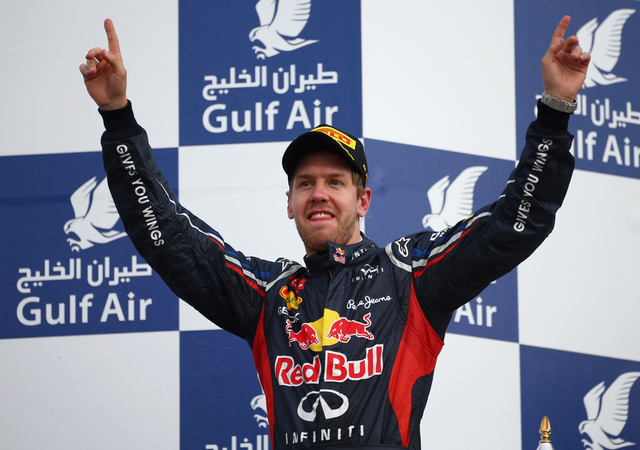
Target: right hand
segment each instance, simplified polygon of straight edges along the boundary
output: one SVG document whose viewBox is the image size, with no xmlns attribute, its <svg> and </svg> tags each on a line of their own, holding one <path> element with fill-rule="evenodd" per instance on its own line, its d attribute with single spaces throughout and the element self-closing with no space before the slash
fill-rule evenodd
<svg viewBox="0 0 640 450">
<path fill-rule="evenodd" d="M 570 103 L 574 101 L 578 92 L 583 85 L 591 58 L 590 54 L 582 51 L 576 36 L 572 36 L 565 40 L 564 34 L 571 20 L 569 16 L 564 16 L 553 35 L 552 41 L 542 61 L 542 72 L 545 91 L 550 95 Z"/>
<path fill-rule="evenodd" d="M 80 65 L 79 69 L 83 76 L 88 93 L 101 110 L 112 110 L 125 107 L 128 103 L 126 92 L 126 71 L 121 57 L 118 38 L 113 23 L 110 19 L 105 19 L 104 26 L 108 41 L 108 50 L 97 47 L 90 50 L 85 57 L 87 63 Z"/>
</svg>

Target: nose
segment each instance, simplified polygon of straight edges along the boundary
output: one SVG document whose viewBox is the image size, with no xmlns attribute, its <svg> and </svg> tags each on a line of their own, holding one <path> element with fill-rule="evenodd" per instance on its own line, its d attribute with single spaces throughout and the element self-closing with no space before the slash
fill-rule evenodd
<svg viewBox="0 0 640 450">
<path fill-rule="evenodd" d="M 315 202 L 324 202 L 328 201 L 329 196 L 328 195 L 328 190 L 326 186 L 322 183 L 316 183 L 314 186 L 313 191 L 311 196 L 311 200 Z"/>
</svg>

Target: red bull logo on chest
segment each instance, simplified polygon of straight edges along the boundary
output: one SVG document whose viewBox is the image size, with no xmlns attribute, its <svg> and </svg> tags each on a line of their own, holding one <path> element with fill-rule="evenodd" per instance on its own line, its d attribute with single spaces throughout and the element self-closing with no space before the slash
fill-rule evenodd
<svg viewBox="0 0 640 450">
<path fill-rule="evenodd" d="M 306 350 L 312 345 L 316 345 L 320 344 L 315 329 L 310 325 L 306 323 L 302 324 L 300 332 L 293 331 L 292 326 L 290 320 L 286 319 L 286 325 L 285 330 L 289 337 L 289 347 L 293 342 L 297 342 L 301 349 Z"/>
<path fill-rule="evenodd" d="M 367 313 L 361 321 L 348 319 L 340 316 L 337 312 L 326 308 L 322 317 L 316 321 L 302 324 L 299 331 L 295 331 L 289 319 L 285 321 L 285 331 L 288 335 L 290 347 L 293 342 L 297 342 L 301 349 L 305 350 L 309 349 L 316 352 L 322 351 L 323 347 L 334 345 L 340 343 L 349 343 L 352 337 L 370 340 L 374 340 L 374 335 L 369 329 L 372 323 L 371 318 L 371 313 Z"/>
<path fill-rule="evenodd" d="M 342 317 L 334 322 L 333 322 L 329 331 L 325 336 L 330 339 L 335 339 L 345 343 L 350 341 L 351 337 L 358 337 L 370 340 L 374 340 L 374 335 L 366 329 L 372 324 L 370 319 L 371 313 L 368 313 L 363 317 L 364 323 Z"/>
<path fill-rule="evenodd" d="M 303 384 L 318 384 L 322 375 L 324 382 L 344 382 L 348 380 L 360 380 L 383 374 L 383 344 L 379 344 L 366 349 L 365 358 L 360 360 L 350 360 L 344 353 L 329 351 L 325 352 L 325 362 L 323 367 L 319 356 L 315 356 L 312 363 L 296 364 L 294 359 L 289 356 L 277 356 L 274 371 L 279 385 L 288 386 L 299 386 Z"/>
</svg>

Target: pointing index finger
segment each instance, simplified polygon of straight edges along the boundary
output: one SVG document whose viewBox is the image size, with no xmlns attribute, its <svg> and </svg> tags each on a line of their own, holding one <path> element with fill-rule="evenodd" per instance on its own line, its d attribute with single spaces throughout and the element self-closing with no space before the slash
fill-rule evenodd
<svg viewBox="0 0 640 450">
<path fill-rule="evenodd" d="M 120 54 L 119 40 L 116 33 L 115 28 L 111 19 L 106 19 L 104 23 L 104 27 L 107 35 L 108 45 L 108 49 L 110 53 L 115 53 Z"/>
<path fill-rule="evenodd" d="M 570 16 L 567 15 L 562 18 L 557 27 L 553 35 L 552 45 L 557 44 L 559 40 L 563 38 L 571 20 Z"/>
</svg>

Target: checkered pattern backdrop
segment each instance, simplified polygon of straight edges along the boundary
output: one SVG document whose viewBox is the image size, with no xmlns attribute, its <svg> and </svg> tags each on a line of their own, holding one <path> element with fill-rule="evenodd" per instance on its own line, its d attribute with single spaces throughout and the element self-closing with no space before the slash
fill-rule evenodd
<svg viewBox="0 0 640 450">
<path fill-rule="evenodd" d="M 539 62 L 562 15 L 573 15 L 570 33 L 577 33 L 594 60 L 571 124 L 577 169 L 553 234 L 532 257 L 455 313 L 436 371 L 431 397 L 422 424 L 423 448 L 535 449 L 541 417 L 549 416 L 557 450 L 633 448 L 640 442 L 640 341 L 637 264 L 640 235 L 640 95 L 639 89 L 640 3 L 634 0 L 554 1 L 496 0 L 477 2 L 314 0 L 305 26 L 289 32 L 300 39 L 296 47 L 275 38 L 265 0 L 185 0 L 89 2 L 29 0 L 7 4 L 0 18 L 0 101 L 0 174 L 2 223 L 0 269 L 0 449 L 210 449 L 270 449 L 262 394 L 246 343 L 214 327 L 174 296 L 138 257 L 117 218 L 104 212 L 109 199 L 98 152 L 102 123 L 76 69 L 89 47 L 107 45 L 101 23 L 106 16 L 114 20 L 129 73 L 129 95 L 139 122 L 147 129 L 161 166 L 182 201 L 246 254 L 302 260 L 303 248 L 285 212 L 287 185 L 279 162 L 287 141 L 319 122 L 329 122 L 362 137 L 369 157 L 373 203 L 365 224 L 367 234 L 380 244 L 423 228 L 426 215 L 439 213 L 431 188 L 448 175 L 450 181 L 475 173 L 474 208 L 497 197 L 516 161 L 542 85 Z"/>
</svg>

